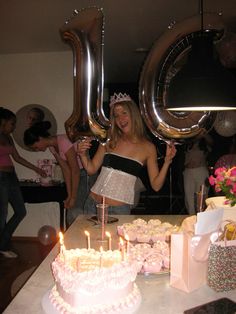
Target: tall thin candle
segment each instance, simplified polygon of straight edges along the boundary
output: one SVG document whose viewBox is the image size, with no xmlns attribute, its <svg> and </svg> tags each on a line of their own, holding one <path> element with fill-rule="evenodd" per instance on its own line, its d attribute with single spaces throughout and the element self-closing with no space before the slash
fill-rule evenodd
<svg viewBox="0 0 236 314">
<path fill-rule="evenodd" d="M 122 259 L 123 262 L 125 259 L 125 251 L 124 242 L 122 238 L 120 238 L 120 248 Z"/>
<path fill-rule="evenodd" d="M 60 248 L 60 257 L 64 259 L 65 261 L 65 248 L 64 241 L 64 237 L 62 232 L 59 232 L 59 236 Z"/>
<path fill-rule="evenodd" d="M 103 252 L 103 248 L 101 245 L 100 250 L 100 269 L 102 266 L 102 262 Z"/>
<path fill-rule="evenodd" d="M 90 249 L 91 248 L 90 235 L 90 234 L 86 229 L 85 232 L 84 232 L 87 238 L 87 249 Z"/>
<path fill-rule="evenodd" d="M 64 245 L 64 239 L 63 234 L 60 230 L 59 235 L 59 237 L 60 245 Z"/>
<path fill-rule="evenodd" d="M 107 231 L 106 230 L 106 235 L 108 238 L 108 250 L 111 250 L 111 234 Z"/>
<path fill-rule="evenodd" d="M 130 247 L 129 236 L 128 235 L 125 235 L 126 244 L 127 250 L 127 254 L 128 256 L 130 251 Z"/>
</svg>

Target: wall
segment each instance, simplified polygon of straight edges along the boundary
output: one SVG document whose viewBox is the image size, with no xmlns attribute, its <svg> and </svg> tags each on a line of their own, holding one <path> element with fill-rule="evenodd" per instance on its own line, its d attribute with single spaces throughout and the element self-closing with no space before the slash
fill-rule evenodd
<svg viewBox="0 0 236 314">
<path fill-rule="evenodd" d="M 72 112 L 73 106 L 73 65 L 72 52 L 69 51 L 65 52 L 53 52 L 47 53 L 0 55 L 0 105 L 16 112 L 23 106 L 33 103 L 40 104 L 48 108 L 54 115 L 57 122 L 58 129 L 58 133 L 64 133 L 64 123 Z M 26 204 L 28 215 L 15 232 L 14 236 L 36 236 L 38 230 L 42 225 L 49 224 L 58 229 L 59 225 L 59 211 L 56 203 L 42 204 Z M 21 149 L 16 143 L 16 147 L 21 156 L 36 164 L 38 159 L 45 158 L 52 158 L 49 152 L 31 152 Z M 19 179 L 36 179 L 36 173 L 18 164 L 15 164 Z M 12 213 L 12 209 L 9 207 L 9 217 Z"/>
</svg>

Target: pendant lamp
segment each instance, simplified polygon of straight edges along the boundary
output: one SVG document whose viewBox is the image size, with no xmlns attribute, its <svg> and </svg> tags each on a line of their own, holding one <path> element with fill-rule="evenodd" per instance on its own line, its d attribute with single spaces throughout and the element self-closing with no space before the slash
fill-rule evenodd
<svg viewBox="0 0 236 314">
<path fill-rule="evenodd" d="M 217 55 L 214 49 L 214 35 L 212 32 L 203 30 L 203 0 L 200 0 L 200 4 L 201 30 L 198 37 L 194 37 L 191 48 L 189 53 L 187 62 L 172 79 L 170 82 L 167 97 L 167 110 L 176 111 L 208 111 L 231 110 L 236 110 L 236 76 L 228 69 L 221 64 Z"/>
</svg>

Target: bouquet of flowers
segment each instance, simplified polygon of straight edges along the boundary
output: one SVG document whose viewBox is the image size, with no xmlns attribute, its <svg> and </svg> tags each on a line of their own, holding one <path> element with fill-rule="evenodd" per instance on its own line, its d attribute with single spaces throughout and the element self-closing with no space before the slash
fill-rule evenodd
<svg viewBox="0 0 236 314">
<path fill-rule="evenodd" d="M 236 203 L 236 166 L 229 169 L 224 167 L 220 168 L 217 168 L 214 173 L 214 177 L 212 174 L 209 178 L 209 181 L 210 185 L 215 186 L 215 191 L 217 192 L 221 192 L 225 195 L 226 199 L 225 204 L 229 204 L 233 207 Z"/>
</svg>

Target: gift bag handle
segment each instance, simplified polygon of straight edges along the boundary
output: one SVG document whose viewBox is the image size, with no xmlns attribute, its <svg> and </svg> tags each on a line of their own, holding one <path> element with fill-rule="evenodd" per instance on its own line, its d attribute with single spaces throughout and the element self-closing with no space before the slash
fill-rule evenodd
<svg viewBox="0 0 236 314">
<path fill-rule="evenodd" d="M 202 235 L 195 235 L 191 237 L 191 242 L 190 247 L 191 251 L 191 255 L 194 260 L 198 262 L 204 262 L 208 260 L 208 256 L 210 244 L 216 242 L 219 236 L 219 232 L 217 229 L 217 231 Z"/>
<path fill-rule="evenodd" d="M 232 237 L 232 239 L 231 240 L 233 240 L 236 234 L 236 222 L 232 220 L 224 220 L 222 223 L 222 224 L 226 222 L 227 222 L 233 225 L 234 227 L 234 231 Z M 223 231 L 224 236 L 223 240 L 226 247 L 227 245 L 227 241 L 230 241 L 228 238 L 227 240 L 227 235 L 228 229 L 226 228 L 227 224 L 225 224 L 224 227 L 224 233 Z"/>
</svg>

